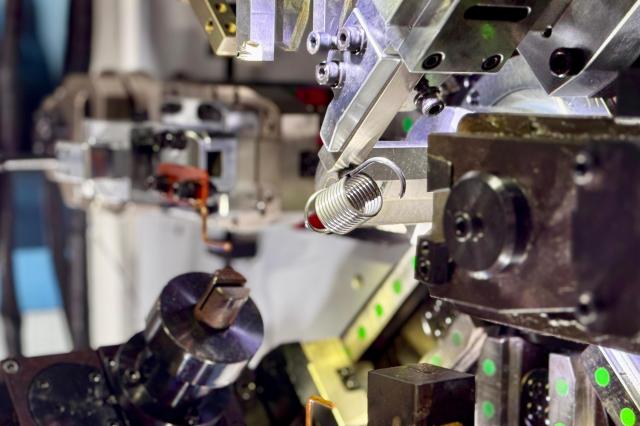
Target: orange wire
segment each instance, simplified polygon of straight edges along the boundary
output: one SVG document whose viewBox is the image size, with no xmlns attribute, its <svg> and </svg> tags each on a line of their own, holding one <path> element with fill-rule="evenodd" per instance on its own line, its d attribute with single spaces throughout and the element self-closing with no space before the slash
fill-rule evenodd
<svg viewBox="0 0 640 426">
<path fill-rule="evenodd" d="M 200 216 L 201 222 L 201 237 L 203 242 L 209 247 L 217 251 L 227 253 L 231 252 L 233 246 L 231 242 L 227 241 L 210 239 L 208 235 L 208 218 L 209 212 L 208 208 L 204 202 L 197 202 L 195 206 Z"/>
<path fill-rule="evenodd" d="M 317 405 L 322 406 L 331 410 L 335 409 L 335 404 L 331 401 L 322 398 L 318 396 L 311 396 L 307 401 L 305 407 L 305 426 L 313 426 L 313 408 Z"/>
</svg>

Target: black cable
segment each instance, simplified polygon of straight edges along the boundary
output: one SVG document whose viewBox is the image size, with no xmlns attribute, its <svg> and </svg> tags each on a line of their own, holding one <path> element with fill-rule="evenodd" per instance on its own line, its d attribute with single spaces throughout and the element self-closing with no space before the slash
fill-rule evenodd
<svg viewBox="0 0 640 426">
<path fill-rule="evenodd" d="M 69 255 L 72 260 L 68 276 L 69 325 L 73 343 L 74 350 L 85 349 L 90 347 L 88 304 L 88 291 L 86 247 L 86 214 L 83 210 L 75 209 L 70 211 L 70 227 L 68 235 L 68 245 Z"/>
<path fill-rule="evenodd" d="M 225 69 L 225 82 L 230 84 L 234 83 L 235 79 L 235 58 L 226 58 Z"/>
<path fill-rule="evenodd" d="M 0 55 L 0 152 L 5 157 L 13 157 L 17 155 L 20 138 L 20 131 L 21 117 L 19 113 L 20 99 L 19 85 L 17 79 L 17 69 L 19 53 L 19 43 L 21 32 L 22 0 L 7 0 L 5 12 L 5 28 Z M 13 214 L 13 196 L 10 175 L 6 174 L 0 174 L 0 262 L 2 289 L 2 299 L 0 310 L 2 315 L 8 352 L 10 356 L 17 356 L 22 354 L 21 339 L 21 318 L 17 300 L 12 260 L 14 219 Z"/>
<path fill-rule="evenodd" d="M 13 205 L 11 185 L 11 176 L 8 174 L 0 174 L 0 261 L 2 292 L 2 299 L 0 310 L 2 315 L 7 351 L 9 356 L 18 356 L 22 354 L 21 333 L 21 328 L 22 322 L 17 300 L 12 259 L 14 237 L 13 234 Z"/>
<path fill-rule="evenodd" d="M 58 285 L 62 296 L 63 305 L 74 349 L 79 350 L 88 348 L 90 340 L 89 333 L 86 250 L 86 213 L 80 209 L 67 209 L 63 202 L 59 186 L 55 183 L 46 184 L 47 195 L 46 202 L 49 247 L 53 255 Z M 71 0 L 69 9 L 68 36 L 65 61 L 64 74 L 88 72 L 91 58 L 92 28 L 92 0 Z"/>
<path fill-rule="evenodd" d="M 65 74 L 72 73 L 86 73 L 89 69 L 91 57 L 92 31 L 93 24 L 92 17 L 93 10 L 92 5 L 92 0 L 71 0 L 69 11 L 69 28 L 65 62 Z"/>
<path fill-rule="evenodd" d="M 5 11 L 5 30 L 0 51 L 0 151 L 7 157 L 14 157 L 18 152 L 21 118 L 19 113 L 20 109 L 19 101 L 20 97 L 17 70 L 19 54 L 19 43 L 21 31 L 20 21 L 22 14 L 22 5 L 20 0 L 7 0 Z"/>
</svg>

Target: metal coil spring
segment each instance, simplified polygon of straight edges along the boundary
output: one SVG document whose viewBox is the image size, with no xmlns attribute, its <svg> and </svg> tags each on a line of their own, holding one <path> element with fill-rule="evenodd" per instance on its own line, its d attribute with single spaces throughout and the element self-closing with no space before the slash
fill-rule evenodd
<svg viewBox="0 0 640 426">
<path fill-rule="evenodd" d="M 360 174 L 349 178 L 343 178 L 338 182 L 320 193 L 316 200 L 316 214 L 326 229 L 333 233 L 343 235 L 352 231 L 372 217 L 378 214 L 382 206 L 382 195 L 378 186 L 372 178 L 365 174 Z"/>
<path fill-rule="evenodd" d="M 371 158 L 334 184 L 313 194 L 308 201 L 305 210 L 305 225 L 311 230 L 322 233 L 332 233 L 344 235 L 349 233 L 379 213 L 383 205 L 383 198 L 380 188 L 373 178 L 361 171 L 373 164 L 382 164 L 392 169 L 401 182 L 400 198 L 404 195 L 406 184 L 404 174 L 395 164 L 384 158 Z M 312 225 L 309 220 L 311 205 L 315 205 L 315 214 L 325 228 L 318 228 Z"/>
</svg>

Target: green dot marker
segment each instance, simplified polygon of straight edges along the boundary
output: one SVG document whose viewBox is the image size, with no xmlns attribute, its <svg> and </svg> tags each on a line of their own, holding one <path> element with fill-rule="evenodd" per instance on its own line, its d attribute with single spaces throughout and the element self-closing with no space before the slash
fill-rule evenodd
<svg viewBox="0 0 640 426">
<path fill-rule="evenodd" d="M 554 426 L 566 426 L 565 423 L 561 422 L 558 422 L 554 423 Z"/>
<path fill-rule="evenodd" d="M 431 357 L 430 362 L 431 364 L 439 367 L 442 366 L 442 359 L 440 355 L 435 355 Z"/>
<path fill-rule="evenodd" d="M 625 407 L 620 411 L 619 416 L 620 422 L 625 426 L 632 426 L 636 425 L 637 418 L 635 413 L 631 408 Z"/>
<path fill-rule="evenodd" d="M 366 328 L 364 326 L 360 326 L 358 329 L 358 338 L 361 340 L 365 340 L 367 336 Z"/>
<path fill-rule="evenodd" d="M 482 411 L 485 418 L 490 419 L 495 415 L 495 407 L 493 403 L 489 401 L 484 401 L 482 404 Z"/>
<path fill-rule="evenodd" d="M 400 280 L 395 280 L 393 283 L 393 289 L 394 293 L 398 295 L 401 294 L 403 286 L 402 281 Z"/>
<path fill-rule="evenodd" d="M 412 261 L 412 267 L 414 271 L 416 269 L 417 261 L 417 256 L 413 256 Z"/>
<path fill-rule="evenodd" d="M 461 346 L 462 344 L 463 338 L 462 334 L 458 331 L 454 331 L 452 334 L 451 339 L 453 345 L 457 347 Z"/>
<path fill-rule="evenodd" d="M 489 376 L 490 377 L 494 376 L 496 373 L 497 369 L 496 365 L 494 361 L 490 359 L 485 359 L 482 364 L 482 369 L 485 375 Z"/>
<path fill-rule="evenodd" d="M 600 367 L 595 370 L 594 375 L 595 381 L 599 387 L 606 387 L 610 384 L 610 380 L 611 380 L 609 371 L 605 368 L 604 367 Z"/>
<path fill-rule="evenodd" d="M 481 35 L 483 39 L 488 41 L 494 39 L 496 35 L 496 30 L 493 25 L 492 25 L 488 23 L 484 23 L 481 27 Z"/>
<path fill-rule="evenodd" d="M 375 313 L 377 317 L 382 317 L 384 314 L 384 310 L 383 306 L 379 303 L 375 305 Z"/>
<path fill-rule="evenodd" d="M 402 127 L 404 132 L 407 133 L 410 131 L 413 126 L 414 122 L 412 118 L 410 117 L 405 117 L 402 121 Z"/>
<path fill-rule="evenodd" d="M 555 388 L 556 392 L 559 396 L 564 397 L 568 395 L 569 391 L 569 385 L 566 379 L 562 378 L 560 378 L 555 381 Z"/>
</svg>

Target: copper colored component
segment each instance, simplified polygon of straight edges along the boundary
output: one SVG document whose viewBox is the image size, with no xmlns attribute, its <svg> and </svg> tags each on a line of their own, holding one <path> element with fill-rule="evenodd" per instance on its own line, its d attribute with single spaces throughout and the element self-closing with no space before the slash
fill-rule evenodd
<svg viewBox="0 0 640 426">
<path fill-rule="evenodd" d="M 206 203 L 209 196 L 209 177 L 206 171 L 196 167 L 169 163 L 162 163 L 157 166 L 156 176 L 164 178 L 168 186 L 168 190 L 166 194 L 169 200 L 176 202 L 184 201 L 188 199 L 196 200 L 197 202 Z M 188 183 L 193 184 L 193 193 L 187 196 L 181 195 L 176 186 Z"/>
<path fill-rule="evenodd" d="M 208 235 L 208 231 L 207 220 L 209 213 L 208 207 L 202 203 L 196 203 L 195 207 L 200 215 L 201 223 L 201 237 L 203 242 L 210 248 L 217 251 L 228 253 L 233 249 L 232 243 L 228 241 L 210 239 Z"/>
<path fill-rule="evenodd" d="M 197 320 L 215 329 L 223 329 L 229 327 L 235 320 L 241 309 L 247 301 L 249 297 L 250 290 L 243 286 L 246 281 L 244 277 L 231 268 L 228 267 L 216 272 L 209 286 L 197 303 L 194 310 L 194 314 Z"/>
<path fill-rule="evenodd" d="M 335 408 L 335 404 L 331 401 L 322 398 L 318 396 L 311 396 L 307 401 L 305 407 L 305 426 L 313 426 L 313 415 L 315 406 L 321 406 L 327 409 L 332 410 Z"/>
<path fill-rule="evenodd" d="M 169 200 L 176 203 L 187 203 L 193 207 L 200 216 L 201 224 L 201 237 L 203 242 L 211 249 L 217 252 L 228 253 L 232 251 L 232 244 L 228 241 L 209 239 L 208 232 L 207 219 L 209 215 L 209 210 L 206 204 L 209 197 L 209 177 L 206 171 L 195 167 L 181 165 L 168 163 L 161 163 L 158 167 L 156 174 L 156 179 L 163 178 L 167 187 L 166 195 Z M 185 194 L 181 194 L 174 188 L 182 184 L 192 184 L 194 193 L 184 197 Z"/>
</svg>

